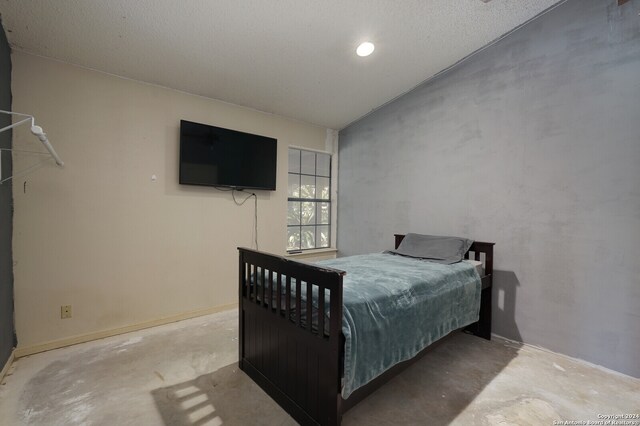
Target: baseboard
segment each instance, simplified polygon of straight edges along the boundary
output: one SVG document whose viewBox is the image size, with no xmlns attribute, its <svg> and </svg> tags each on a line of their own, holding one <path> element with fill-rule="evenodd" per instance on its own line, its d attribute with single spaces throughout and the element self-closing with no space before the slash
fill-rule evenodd
<svg viewBox="0 0 640 426">
<path fill-rule="evenodd" d="M 10 354 L 5 364 L 0 372 L 0 383 L 2 383 L 4 379 L 5 376 L 9 370 L 15 358 L 15 354 L 16 350 L 15 347 Z"/>
<path fill-rule="evenodd" d="M 14 350 L 16 359 L 34 354 L 64 347 L 86 342 L 105 338 L 162 325 L 228 310 L 237 308 L 237 303 L 236 303 L 187 312 L 171 316 L 118 328 L 89 333 L 51 341 L 36 345 L 21 347 L 19 346 Z"/>
<path fill-rule="evenodd" d="M 625 378 L 630 378 L 636 380 L 640 379 L 640 377 L 635 377 L 612 369 L 604 366 L 587 361 L 583 359 L 574 357 L 561 353 L 559 353 L 543 347 L 507 338 L 494 333 L 491 336 L 510 343 L 515 346 L 519 345 L 528 348 L 552 354 L 583 365 L 600 370 L 606 373 L 616 375 Z"/>
</svg>

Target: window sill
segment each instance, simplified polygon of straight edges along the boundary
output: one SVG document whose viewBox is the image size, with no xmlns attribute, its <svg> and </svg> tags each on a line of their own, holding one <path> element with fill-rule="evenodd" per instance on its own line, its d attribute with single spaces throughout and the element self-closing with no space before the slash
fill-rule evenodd
<svg viewBox="0 0 640 426">
<path fill-rule="evenodd" d="M 315 257 L 315 256 L 338 252 L 338 248 L 333 248 L 329 247 L 331 248 L 326 248 L 306 250 L 302 251 L 298 253 L 286 253 L 285 257 L 298 257 L 302 258 L 309 257 Z"/>
</svg>

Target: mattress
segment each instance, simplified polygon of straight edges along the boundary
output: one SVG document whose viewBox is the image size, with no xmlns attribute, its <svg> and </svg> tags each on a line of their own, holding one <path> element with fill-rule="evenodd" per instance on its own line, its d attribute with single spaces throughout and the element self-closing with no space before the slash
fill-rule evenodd
<svg viewBox="0 0 640 426">
<path fill-rule="evenodd" d="M 484 275 L 484 270 L 483 265 L 481 261 L 471 260 L 464 259 L 463 261 L 470 264 L 475 267 L 480 277 L 483 277 Z"/>
<path fill-rule="evenodd" d="M 380 253 L 350 256 L 318 262 L 319 265 L 346 271 L 343 281 L 343 310 L 342 333 L 345 339 L 342 397 L 346 399 L 354 391 L 377 377 L 398 363 L 412 358 L 427 346 L 452 331 L 478 321 L 481 282 L 474 265 L 467 263 L 442 264 L 404 256 Z"/>
</svg>

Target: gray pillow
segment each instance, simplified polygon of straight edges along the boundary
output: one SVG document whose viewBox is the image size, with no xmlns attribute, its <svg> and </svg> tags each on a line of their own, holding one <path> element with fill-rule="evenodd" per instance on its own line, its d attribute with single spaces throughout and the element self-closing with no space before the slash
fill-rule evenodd
<svg viewBox="0 0 640 426">
<path fill-rule="evenodd" d="M 473 243 L 473 241 L 468 239 L 456 237 L 433 236 L 410 233 L 407 233 L 397 250 L 393 250 L 386 252 L 389 253 L 418 258 L 445 264 L 451 264 L 459 262 L 463 259 L 465 254 Z"/>
</svg>

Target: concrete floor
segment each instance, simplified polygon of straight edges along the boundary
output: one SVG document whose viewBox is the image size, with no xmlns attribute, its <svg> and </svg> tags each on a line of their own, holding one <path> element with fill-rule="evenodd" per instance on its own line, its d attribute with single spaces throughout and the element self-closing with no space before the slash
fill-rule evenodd
<svg viewBox="0 0 640 426">
<path fill-rule="evenodd" d="M 216 314 L 35 355 L 17 360 L 0 387 L 0 425 L 294 425 L 294 421 L 247 377 L 237 369 L 237 312 L 228 311 Z M 457 334 L 346 414 L 343 425 L 541 425 L 551 425 L 558 420 L 597 420 L 599 415 L 640 413 L 640 380 L 601 369 L 555 354 L 497 339 L 490 342 L 464 334 Z"/>
</svg>

